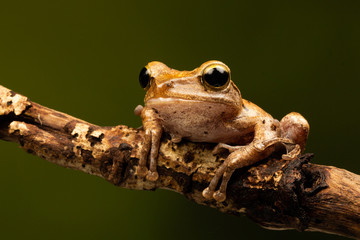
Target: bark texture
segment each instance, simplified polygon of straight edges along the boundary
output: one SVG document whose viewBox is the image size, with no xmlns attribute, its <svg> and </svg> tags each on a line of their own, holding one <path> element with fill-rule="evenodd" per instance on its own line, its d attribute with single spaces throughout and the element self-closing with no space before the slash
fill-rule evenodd
<svg viewBox="0 0 360 240">
<path fill-rule="evenodd" d="M 252 166 L 237 170 L 230 181 L 225 202 L 208 201 L 202 197 L 202 190 L 207 187 L 216 170 L 228 153 L 213 156 L 212 151 L 214 144 L 183 142 L 175 144 L 170 141 L 168 136 L 164 135 L 160 149 L 158 162 L 159 180 L 154 182 L 139 178 L 135 173 L 139 157 L 142 150 L 144 135 L 142 129 L 133 129 L 126 126 L 102 127 L 91 124 L 63 113 L 52 110 L 30 101 L 26 97 L 0 86 L 0 139 L 16 142 L 28 152 L 61 166 L 75 169 L 101 177 L 120 187 L 142 190 L 150 190 L 158 188 L 170 189 L 181 193 L 189 199 L 197 203 L 209 206 L 230 214 L 244 214 L 265 228 L 276 229 L 296 229 L 300 231 L 319 231 L 360 239 L 360 176 L 336 167 L 309 164 L 312 154 L 306 154 L 292 161 L 281 160 L 281 152 L 276 153 Z"/>
</svg>

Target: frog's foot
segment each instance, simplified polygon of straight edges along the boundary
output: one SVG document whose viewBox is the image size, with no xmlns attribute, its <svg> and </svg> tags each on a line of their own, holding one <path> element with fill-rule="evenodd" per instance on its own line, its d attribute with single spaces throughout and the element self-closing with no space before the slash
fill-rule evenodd
<svg viewBox="0 0 360 240">
<path fill-rule="evenodd" d="M 204 189 L 202 193 L 202 194 L 204 198 L 209 200 L 212 199 L 214 192 L 215 191 L 212 191 L 208 188 L 210 187 L 208 187 Z"/>
<path fill-rule="evenodd" d="M 215 189 L 220 179 L 223 175 L 226 169 L 228 164 L 226 160 L 225 161 L 217 170 L 214 176 L 210 182 L 209 186 L 203 190 L 202 194 L 204 198 L 210 200 L 214 197 Z M 227 160 L 229 158 L 228 156 Z"/>
<path fill-rule="evenodd" d="M 244 167 L 252 164 L 260 160 L 261 152 L 260 154 L 253 145 L 249 145 L 245 146 L 242 146 L 236 150 L 230 153 L 224 162 L 217 170 L 208 187 L 203 190 L 202 195 L 207 199 L 214 199 L 218 202 L 222 202 L 226 200 L 226 191 L 228 183 L 233 173 L 236 169 Z M 221 178 L 222 178 L 220 186 L 216 192 L 216 188 Z"/>
<path fill-rule="evenodd" d="M 279 143 L 285 146 L 287 153 L 282 155 L 282 158 L 285 160 L 292 160 L 296 158 L 301 152 L 301 148 L 299 144 L 297 144 L 292 140 L 287 138 L 277 137 L 255 144 L 254 143 L 255 148 L 259 151 L 263 151 L 266 148 Z M 258 147 L 261 146 L 262 148 Z"/>
<path fill-rule="evenodd" d="M 222 192 L 220 190 L 216 191 L 213 195 L 213 198 L 218 202 L 222 202 L 226 200 L 226 192 Z"/>
<path fill-rule="evenodd" d="M 148 170 L 149 169 L 145 166 L 141 166 L 139 165 L 136 169 L 136 175 L 142 178 L 146 177 L 147 180 L 152 181 L 156 181 L 159 177 L 159 176 L 157 172 L 158 171 L 154 171 Z"/>
<path fill-rule="evenodd" d="M 207 188 L 203 190 L 202 194 L 205 198 L 210 200 L 212 198 L 218 202 L 222 202 L 226 200 L 226 193 L 227 185 L 229 180 L 236 168 L 234 168 L 230 165 L 229 165 L 224 162 L 224 163 L 217 171 L 215 175 Z M 215 189 L 221 177 L 222 177 L 221 185 L 217 191 L 215 191 Z"/>
<path fill-rule="evenodd" d="M 159 177 L 159 175 L 157 171 L 155 166 L 155 171 L 153 168 L 152 170 L 150 165 L 150 170 L 145 166 L 139 165 L 136 169 L 136 175 L 142 178 L 146 177 L 147 180 L 152 181 L 156 181 Z"/>
<path fill-rule="evenodd" d="M 156 181 L 159 177 L 158 173 L 156 172 L 158 171 L 148 171 L 146 178 L 147 180 L 152 181 Z"/>
<path fill-rule="evenodd" d="M 262 151 L 268 147 L 269 147 L 275 144 L 280 143 L 286 146 L 289 145 L 295 145 L 295 144 L 292 140 L 287 138 L 276 137 L 271 139 L 270 139 L 257 143 L 254 145 L 257 150 Z"/>
<path fill-rule="evenodd" d="M 141 166 L 139 165 L 136 169 L 136 175 L 140 177 L 141 178 L 145 177 L 146 175 L 147 177 L 148 171 L 148 170 L 146 166 Z"/>
<path fill-rule="evenodd" d="M 301 154 L 301 148 L 299 144 L 296 144 L 294 148 L 293 146 L 293 149 L 286 154 L 284 154 L 282 155 L 282 159 L 287 160 L 293 160 L 297 158 L 297 156 Z M 286 148 L 288 149 L 287 145 Z"/>
<path fill-rule="evenodd" d="M 214 199 L 218 202 L 222 202 L 226 200 L 226 193 L 222 192 L 219 191 L 221 190 L 217 190 L 216 192 L 210 190 L 208 186 L 207 188 L 203 190 L 202 194 L 204 197 L 205 198 L 209 200 L 213 198 Z"/>
<path fill-rule="evenodd" d="M 227 149 L 230 153 L 240 149 L 244 147 L 245 146 L 232 146 L 227 144 L 221 143 L 220 143 L 213 149 L 212 154 L 215 154 L 213 155 L 220 153 L 223 149 Z"/>
<path fill-rule="evenodd" d="M 182 138 L 182 136 L 178 134 L 170 134 L 171 138 L 171 142 L 176 143 L 177 143 L 181 142 Z"/>
</svg>

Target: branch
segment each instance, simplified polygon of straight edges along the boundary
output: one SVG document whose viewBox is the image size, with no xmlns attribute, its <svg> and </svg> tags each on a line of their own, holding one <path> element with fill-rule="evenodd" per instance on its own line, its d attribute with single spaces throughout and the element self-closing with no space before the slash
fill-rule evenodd
<svg viewBox="0 0 360 240">
<path fill-rule="evenodd" d="M 229 183 L 226 202 L 221 203 L 205 200 L 202 196 L 202 190 L 207 186 L 225 156 L 214 156 L 211 152 L 215 144 L 184 142 L 173 144 L 165 134 L 160 149 L 158 163 L 159 181 L 153 182 L 136 177 L 135 171 L 143 145 L 144 137 L 143 129 L 133 129 L 126 126 L 100 127 L 29 101 L 26 97 L 0 86 L 0 139 L 18 143 L 28 152 L 64 167 L 75 169 L 103 178 L 115 185 L 129 189 L 148 190 L 159 188 L 171 189 L 182 194 L 194 202 L 216 208 L 223 212 L 236 215 L 244 214 L 265 228 L 274 229 L 296 229 L 300 231 L 318 231 L 336 234 L 354 238 L 360 238 L 360 176 L 339 168 L 310 164 L 311 154 L 306 154 L 293 161 L 281 160 L 280 152 L 252 166 L 237 170 Z"/>
</svg>

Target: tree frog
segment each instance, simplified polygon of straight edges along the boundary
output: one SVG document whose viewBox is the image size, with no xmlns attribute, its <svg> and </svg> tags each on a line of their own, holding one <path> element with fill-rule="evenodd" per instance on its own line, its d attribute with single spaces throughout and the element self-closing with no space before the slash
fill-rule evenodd
<svg viewBox="0 0 360 240">
<path fill-rule="evenodd" d="M 154 61 L 147 64 L 140 72 L 139 79 L 141 87 L 147 90 L 144 101 L 145 107 L 138 105 L 133 112 L 141 117 L 145 134 L 145 143 L 136 172 L 138 176 L 145 177 L 152 182 L 158 180 L 157 165 L 157 159 L 161 136 L 163 132 L 169 133 L 173 142 L 179 142 L 183 139 L 195 142 L 219 143 L 213 150 L 214 155 L 223 149 L 229 150 L 229 155 L 216 171 L 208 187 L 203 190 L 202 194 L 204 198 L 221 202 L 226 199 L 226 190 L 229 179 L 235 170 L 255 163 L 269 156 L 278 145 L 285 145 L 286 153 L 282 157 L 287 160 L 291 160 L 297 157 L 304 149 L 309 130 L 309 125 L 306 119 L 298 113 L 291 112 L 279 121 L 253 103 L 242 98 L 239 90 L 232 80 L 229 67 L 220 61 L 208 61 L 192 71 L 179 71 L 171 68 L 160 62 Z M 217 187 L 221 179 L 221 185 Z"/>
</svg>

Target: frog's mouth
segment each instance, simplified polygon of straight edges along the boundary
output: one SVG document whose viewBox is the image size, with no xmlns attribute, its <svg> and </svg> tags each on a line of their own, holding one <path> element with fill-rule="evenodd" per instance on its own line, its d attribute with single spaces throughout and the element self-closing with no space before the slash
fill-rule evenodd
<svg viewBox="0 0 360 240">
<path fill-rule="evenodd" d="M 167 97 L 169 98 L 164 97 L 160 97 L 158 98 L 153 98 L 149 99 L 146 103 L 146 105 L 150 107 L 153 105 L 171 104 L 182 103 L 191 102 L 196 103 L 200 103 L 205 102 L 200 100 L 186 99 L 181 98 Z"/>
<path fill-rule="evenodd" d="M 237 107 L 233 104 L 229 104 L 221 102 L 196 100 L 191 99 L 173 98 L 175 97 L 167 98 L 152 98 L 147 101 L 145 106 L 155 109 L 161 116 L 165 117 L 182 118 L 192 116 L 200 116 L 208 118 L 208 119 L 219 118 L 219 116 L 224 117 L 222 118 L 233 117 L 237 112 Z"/>
<path fill-rule="evenodd" d="M 189 99 L 184 98 L 172 97 L 160 97 L 156 98 L 152 98 L 146 101 L 146 106 L 151 107 L 157 105 L 177 104 L 191 104 L 189 103 L 198 104 L 219 104 L 229 106 L 230 104 L 224 101 L 220 102 L 221 101 L 216 101 L 216 99 L 204 99 L 204 100 L 200 98 L 194 99 L 189 98 Z"/>
</svg>

